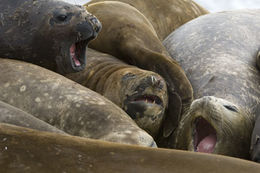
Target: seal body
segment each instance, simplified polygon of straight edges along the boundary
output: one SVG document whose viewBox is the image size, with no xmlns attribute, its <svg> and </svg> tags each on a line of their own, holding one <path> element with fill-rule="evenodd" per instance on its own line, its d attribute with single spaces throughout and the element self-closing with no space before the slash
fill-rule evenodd
<svg viewBox="0 0 260 173">
<path fill-rule="evenodd" d="M 12 1 L 6 0 L 2 0 L 0 6 L 0 38 L 0 56 L 3 58 L 9 58 L 21 60 L 36 64 L 54 71 L 62 73 L 74 72 L 82 70 L 86 64 L 85 49 L 90 40 L 95 38 L 101 27 L 100 23 L 95 16 L 89 13 L 82 7 L 55 0 L 18 0 Z"/>
<path fill-rule="evenodd" d="M 111 0 L 113 1 L 117 1 L 121 2 L 126 3 L 134 7 L 138 10 L 150 21 L 154 28 L 158 36 L 158 37 L 161 41 L 165 39 L 170 33 L 183 24 L 199 16 L 206 14 L 208 14 L 208 11 L 193 1 L 191 0 L 187 1 L 179 0 L 163 0 L 165 1 L 157 0 L 141 0 L 143 1 L 137 0 Z M 86 4 L 91 4 L 97 2 L 108 1 L 112 1 L 110 0 L 92 0 Z"/>
<path fill-rule="evenodd" d="M 177 62 L 171 58 L 159 39 L 152 25 L 146 17 L 135 8 L 125 3 L 114 1 L 105 1 L 91 4 L 86 6 L 88 11 L 95 15 L 102 22 L 102 28 L 98 38 L 91 42 L 89 46 L 94 49 L 112 55 L 117 58 L 122 60 L 127 63 L 143 69 L 155 72 L 164 78 L 168 86 L 167 87 L 169 97 L 169 109 L 166 110 L 166 125 L 163 126 L 166 136 L 176 128 L 182 110 L 189 105 L 192 100 L 192 88 L 184 72 Z"/>
<path fill-rule="evenodd" d="M 148 148 L 129 145 L 118 144 L 71 136 L 66 136 L 58 134 L 37 131 L 20 127 L 0 124 L 0 155 L 1 153 L 0 162 L 1 170 L 6 173 L 10 173 L 19 171 L 24 172 L 37 172 L 42 173 L 51 172 L 55 173 L 62 172 L 66 172 L 113 173 L 118 172 L 131 173 L 135 172 L 140 173 L 148 172 L 153 173 L 170 173 L 174 172 L 183 173 L 199 173 L 203 172 L 226 173 L 234 172 L 239 173 L 243 173 L 247 172 L 254 173 L 258 173 L 260 168 L 259 164 L 250 161 L 217 155 L 212 155 L 201 153 L 195 153 L 186 151 Z"/>
<path fill-rule="evenodd" d="M 2 123 L 6 123 L 24 127 L 38 130 L 43 131 L 45 131 L 57 133 L 66 134 L 66 133 L 62 131 L 35 117 L 19 109 L 12 106 L 1 101 L 0 102 L 0 122 Z"/>
<path fill-rule="evenodd" d="M 168 105 L 167 87 L 163 78 L 159 75 L 151 71 L 143 70 L 125 63 L 110 55 L 106 54 L 91 49 L 87 49 L 88 63 L 83 71 L 66 75 L 70 79 L 75 81 L 99 93 L 112 101 L 130 115 L 130 116 L 138 125 L 140 127 L 146 131 L 154 137 L 156 137 L 164 117 L 165 110 Z"/>
<path fill-rule="evenodd" d="M 84 137 L 110 141 L 122 143 L 133 144 L 148 146 L 153 146 L 155 143 L 151 136 L 137 126 L 134 122 L 124 111 L 107 99 L 91 90 L 88 89 L 62 76 L 48 70 L 32 64 L 8 59 L 0 59 L 0 68 L 5 75 L 1 75 L 0 80 L 1 85 L 0 88 L 0 100 L 31 114 L 32 115 L 69 134 Z"/>
<path fill-rule="evenodd" d="M 259 100 L 260 96 L 260 75 L 259 71 L 256 67 L 256 58 L 258 53 L 260 40 L 259 34 L 260 14 L 260 10 L 241 11 L 225 12 L 206 15 L 185 24 L 171 34 L 164 40 L 164 44 L 172 57 L 176 59 L 185 71 L 193 87 L 195 99 L 187 113 L 183 115 L 179 128 L 179 133 L 176 139 L 176 148 L 215 153 L 239 157 L 248 158 L 250 142 L 254 119 L 260 112 Z"/>
</svg>

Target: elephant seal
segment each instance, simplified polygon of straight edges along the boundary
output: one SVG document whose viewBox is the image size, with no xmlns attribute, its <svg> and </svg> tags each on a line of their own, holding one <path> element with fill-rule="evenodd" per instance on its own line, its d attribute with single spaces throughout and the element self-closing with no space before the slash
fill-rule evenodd
<svg viewBox="0 0 260 173">
<path fill-rule="evenodd" d="M 173 31 L 180 26 L 189 21 L 199 16 L 210 13 L 208 11 L 199 5 L 195 2 L 191 0 L 187 1 L 179 0 L 163 0 L 165 1 L 157 0 L 103 0 L 92 0 L 85 5 L 87 5 L 98 2 L 107 1 L 117 1 L 121 2 L 126 3 L 134 7 L 138 10 L 150 21 L 154 28 L 157 34 L 159 39 L 162 41 Z"/>
<path fill-rule="evenodd" d="M 260 164 L 260 118 L 258 115 L 258 118 L 256 120 L 253 131 L 251 138 L 250 155 L 251 160 L 256 161 L 254 162 L 259 162 Z"/>
<path fill-rule="evenodd" d="M 169 108 L 166 112 L 166 119 L 163 124 L 163 132 L 164 136 L 167 136 L 173 132 L 177 126 L 180 117 L 181 111 L 188 107 L 193 98 L 193 93 L 191 85 L 184 72 L 177 62 L 172 59 L 158 38 L 154 30 L 152 25 L 146 17 L 135 8 L 125 3 L 114 1 L 105 1 L 91 4 L 87 6 L 87 10 L 98 17 L 98 18 L 102 24 L 102 29 L 99 35 L 99 37 L 90 43 L 89 47 L 102 52 L 107 53 L 131 65 L 133 65 L 143 69 L 155 72 L 162 76 L 166 80 L 169 99 Z"/>
<path fill-rule="evenodd" d="M 260 165 L 253 162 L 235 158 L 218 155 L 212 155 L 201 153 L 197 153 L 185 151 L 143 147 L 105 142 L 72 136 L 67 136 L 51 133 L 38 131 L 4 124 L 0 124 L 0 163 L 1 171 L 7 173 L 18 172 L 32 172 L 43 173 L 50 172 L 54 173 L 67 172 L 108 173 L 117 173 L 121 172 L 128 173 L 142 173 L 146 172 L 153 173 L 170 173 L 174 172 L 183 173 L 199 173 L 203 172 L 220 173 L 231 173 L 229 172 L 243 173 L 247 172 L 254 173 L 258 173 L 260 169 Z"/>
<path fill-rule="evenodd" d="M 77 6 L 57 0 L 15 0 L 11 1 L 7 0 L 2 0 L 0 6 L 0 57 L 5 58 L 10 58 L 29 62 L 49 69 L 61 73 L 69 73 L 79 71 L 83 69 L 86 62 L 85 49 L 90 40 L 95 38 L 101 28 L 101 24 L 96 17 L 86 11 L 84 7 Z"/>
<path fill-rule="evenodd" d="M 23 127 L 30 128 L 42 131 L 46 131 L 63 134 L 67 134 L 66 133 L 62 131 L 35 117 L 19 109 L 12 106 L 1 101 L 0 102 L 0 122 L 2 123 L 6 123 L 14 125 Z"/>
<path fill-rule="evenodd" d="M 205 15 L 197 18 L 185 24 L 173 32 L 164 40 L 164 44 L 172 57 L 176 59 L 184 70 L 193 87 L 195 99 L 191 105 L 191 108 L 184 114 L 180 123 L 176 139 L 174 145 L 178 148 L 204 152 L 221 154 L 244 158 L 249 158 L 250 139 L 254 122 L 256 116 L 260 114 L 260 75 L 259 71 L 256 67 L 256 58 L 259 50 L 260 40 L 260 10 L 240 10 L 242 11 L 225 12 Z"/>
<path fill-rule="evenodd" d="M 154 146 L 156 145 L 152 137 L 138 127 L 135 123 L 124 111 L 107 99 L 97 93 L 82 86 L 56 73 L 32 64 L 10 59 L 0 59 L 0 70 L 2 74 L 0 78 L 0 100 L 20 109 L 30 114 L 71 135 L 110 141 L 115 142 L 148 146 Z"/>
<path fill-rule="evenodd" d="M 137 124 L 140 127 L 154 137 L 156 137 L 158 133 L 164 117 L 165 110 L 168 105 L 167 87 L 163 78 L 154 72 L 143 70 L 125 63 L 110 55 L 106 54 L 91 49 L 87 49 L 88 63 L 83 71 L 66 75 L 65 76 L 74 81 L 101 94 L 123 109 Z"/>
</svg>

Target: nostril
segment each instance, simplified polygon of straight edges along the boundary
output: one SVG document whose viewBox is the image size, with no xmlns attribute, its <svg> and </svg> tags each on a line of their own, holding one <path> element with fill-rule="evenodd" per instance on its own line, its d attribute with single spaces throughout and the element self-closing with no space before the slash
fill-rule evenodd
<svg viewBox="0 0 260 173">
<path fill-rule="evenodd" d="M 93 28 L 97 33 L 100 32 L 100 31 L 102 27 L 102 26 L 100 22 L 96 17 L 93 17 L 89 19 L 91 22 L 93 26 Z"/>
</svg>

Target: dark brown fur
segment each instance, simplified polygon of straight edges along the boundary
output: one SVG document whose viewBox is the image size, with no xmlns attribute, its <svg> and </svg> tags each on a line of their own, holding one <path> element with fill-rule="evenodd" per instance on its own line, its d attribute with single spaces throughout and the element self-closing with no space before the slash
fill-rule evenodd
<svg viewBox="0 0 260 173">
<path fill-rule="evenodd" d="M 5 173 L 21 172 L 32 173 L 45 173 L 49 172 L 54 173 L 69 172 L 100 173 L 187 173 L 229 173 L 233 172 L 238 173 L 258 173 L 260 169 L 260 165 L 253 162 L 217 155 L 211 155 L 174 150 L 156 149 L 111 143 L 77 137 L 60 135 L 52 133 L 42 132 L 4 124 L 0 124 L 0 163 L 1 171 Z"/>
<path fill-rule="evenodd" d="M 172 132 L 177 125 L 180 117 L 180 111 L 188 107 L 193 97 L 192 88 L 184 72 L 177 62 L 170 57 L 161 42 L 158 38 L 152 25 L 146 17 L 135 8 L 127 4 L 114 1 L 105 1 L 103 2 L 94 3 L 87 6 L 87 10 L 99 18 L 102 24 L 102 30 L 100 33 L 98 38 L 93 41 L 90 45 L 91 48 L 110 54 L 132 65 L 134 65 L 142 69 L 149 70 L 157 73 L 163 77 L 168 85 L 169 105 L 166 115 L 166 124 L 164 124 L 164 135 L 167 136 L 172 133 Z"/>
</svg>

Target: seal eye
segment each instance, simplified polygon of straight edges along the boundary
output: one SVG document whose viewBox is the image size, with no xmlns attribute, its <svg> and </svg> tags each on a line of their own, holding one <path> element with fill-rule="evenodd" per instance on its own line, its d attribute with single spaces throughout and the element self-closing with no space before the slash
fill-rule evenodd
<svg viewBox="0 0 260 173">
<path fill-rule="evenodd" d="M 71 19 L 73 14 L 72 13 L 68 13 L 65 11 L 66 12 L 62 11 L 54 11 L 53 14 L 53 16 L 50 20 L 50 24 L 53 25 L 57 24 L 62 25 L 67 24 L 70 20 Z"/>
<path fill-rule="evenodd" d="M 62 14 L 58 16 L 57 15 L 56 19 L 62 22 L 66 21 L 67 17 L 66 15 Z"/>
<path fill-rule="evenodd" d="M 228 105 L 224 105 L 225 108 L 229 110 L 234 112 L 238 112 L 237 108 L 234 106 Z"/>
<path fill-rule="evenodd" d="M 122 78 L 123 81 L 127 81 L 127 80 L 136 78 L 136 75 L 135 75 L 131 73 L 126 73 L 128 74 L 125 74 Z"/>
</svg>

